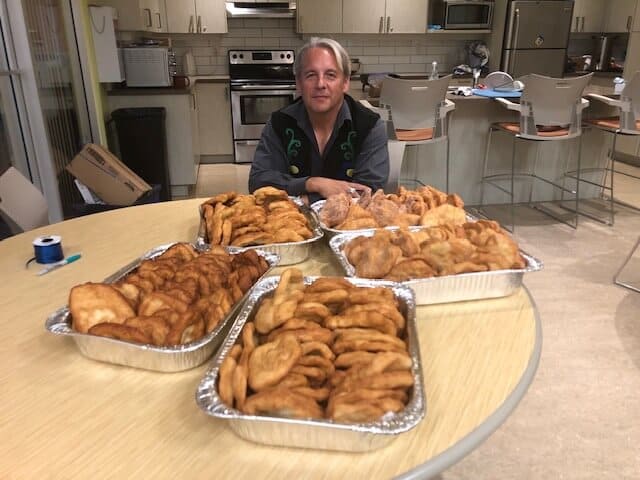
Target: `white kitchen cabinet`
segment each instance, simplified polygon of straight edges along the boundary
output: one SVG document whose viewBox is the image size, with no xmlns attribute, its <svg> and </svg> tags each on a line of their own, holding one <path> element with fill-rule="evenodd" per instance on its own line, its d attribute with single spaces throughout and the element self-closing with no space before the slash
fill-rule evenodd
<svg viewBox="0 0 640 480">
<path fill-rule="evenodd" d="M 231 117 L 231 107 L 229 85 L 225 83 L 210 83 L 197 82 L 196 87 L 200 148 L 200 155 L 233 155 L 233 147 Z"/>
<path fill-rule="evenodd" d="M 386 9 L 387 23 L 386 27 L 387 33 L 425 33 L 427 28 L 427 20 L 428 0 L 387 0 L 386 5 Z"/>
<path fill-rule="evenodd" d="M 575 0 L 571 30 L 573 32 L 601 32 L 603 28 L 607 2 L 600 0 Z"/>
<path fill-rule="evenodd" d="M 343 0 L 343 14 L 342 25 L 344 33 L 426 33 L 427 27 L 427 14 L 428 0 Z"/>
<path fill-rule="evenodd" d="M 225 33 L 228 31 L 227 26 L 227 20 L 224 0 L 165 0 L 168 33 Z"/>
<path fill-rule="evenodd" d="M 187 196 L 191 188 L 195 185 L 200 158 L 198 130 L 198 116 L 197 101 L 195 92 L 188 93 L 125 95 L 108 95 L 108 107 L 110 112 L 119 108 L 154 107 L 164 107 L 166 111 L 165 126 L 167 141 L 167 156 L 169 172 L 169 180 L 172 199 Z"/>
<path fill-rule="evenodd" d="M 636 0 L 608 0 L 606 17 L 603 32 L 608 33 L 628 32 L 632 30 L 634 13 L 636 8 Z"/>
<path fill-rule="evenodd" d="M 166 32 L 166 20 L 164 0 L 98 0 L 91 2 L 93 4 L 114 7 L 118 13 L 117 24 L 118 31 L 137 31 Z"/>
<path fill-rule="evenodd" d="M 315 0 L 297 0 L 297 33 L 338 33 L 342 32 L 342 16 L 343 0 L 326 0 L 322 2 Z"/>
</svg>

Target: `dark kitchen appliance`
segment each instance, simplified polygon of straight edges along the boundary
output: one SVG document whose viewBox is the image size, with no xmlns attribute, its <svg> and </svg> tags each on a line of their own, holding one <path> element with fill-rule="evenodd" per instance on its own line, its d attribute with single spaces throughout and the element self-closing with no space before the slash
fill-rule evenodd
<svg viewBox="0 0 640 480">
<path fill-rule="evenodd" d="M 229 58 L 229 71 L 231 86 L 231 102 L 235 163 L 251 163 L 263 129 L 272 112 L 291 104 L 296 99 L 296 88 L 293 68 L 294 50 L 230 50 L 228 54 Z"/>
<path fill-rule="evenodd" d="M 501 64 L 501 70 L 507 72 L 515 78 L 532 73 L 556 77 L 562 77 L 566 58 L 566 53 L 571 25 L 573 6 L 573 0 L 511 0 L 508 6 L 507 17 Z"/>
</svg>

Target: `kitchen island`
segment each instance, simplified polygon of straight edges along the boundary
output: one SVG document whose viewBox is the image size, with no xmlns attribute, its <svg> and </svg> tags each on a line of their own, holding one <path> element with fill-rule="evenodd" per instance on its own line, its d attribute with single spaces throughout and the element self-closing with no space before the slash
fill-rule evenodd
<svg viewBox="0 0 640 480">
<path fill-rule="evenodd" d="M 495 100 L 485 97 L 448 94 L 447 98 L 455 103 L 456 107 L 451 116 L 450 131 L 450 191 L 458 193 L 468 205 L 479 205 L 481 196 L 481 180 L 489 126 L 496 122 L 518 122 L 518 114 L 503 107 Z M 577 139 L 572 141 L 548 142 L 517 142 L 516 157 L 522 165 L 533 165 L 537 153 L 539 156 L 537 174 L 559 182 L 565 169 L 575 169 L 578 148 Z M 431 184 L 441 189 L 445 189 L 445 144 L 412 146 L 405 151 L 402 178 L 417 179 L 424 183 Z M 602 166 L 606 160 L 607 149 L 611 141 L 600 132 L 585 131 L 582 138 L 582 168 Z M 491 145 L 490 165 L 494 166 L 491 173 L 506 173 L 510 171 L 512 137 L 504 134 L 494 134 Z M 533 187 L 532 198 L 536 201 L 559 200 L 560 190 L 538 181 Z M 584 93 L 613 94 L 613 86 L 610 79 L 596 78 Z M 489 186 L 485 192 L 485 203 L 496 204 L 509 202 L 509 196 Z M 516 203 L 529 201 L 529 180 L 522 180 L 519 185 L 516 181 Z M 615 114 L 611 110 L 594 104 L 584 111 L 586 119 L 589 115 L 600 116 Z M 359 82 L 352 81 L 349 94 L 358 99 L 368 99 L 368 90 L 363 91 Z M 581 185 L 581 198 L 600 195 L 598 189 Z M 461 85 L 468 86 L 468 80 L 463 80 Z M 455 78 L 450 86 L 458 85 Z M 567 188 L 572 184 L 567 180 Z"/>
</svg>

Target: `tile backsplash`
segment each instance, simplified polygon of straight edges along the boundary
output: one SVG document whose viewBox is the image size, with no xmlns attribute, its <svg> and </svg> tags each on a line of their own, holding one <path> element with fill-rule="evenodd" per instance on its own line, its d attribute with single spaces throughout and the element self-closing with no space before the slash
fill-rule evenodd
<svg viewBox="0 0 640 480">
<path fill-rule="evenodd" d="M 439 72 L 450 72 L 455 66 L 466 62 L 465 47 L 474 40 L 481 39 L 477 35 L 467 34 L 403 34 L 387 35 L 345 34 L 328 35 L 340 42 L 348 51 L 352 58 L 359 58 L 361 65 L 360 73 L 391 72 L 430 72 L 432 61 L 437 61 Z M 228 33 L 199 35 L 191 34 L 169 34 L 175 51 L 178 63 L 178 71 L 182 72 L 182 56 L 189 50 L 194 54 L 198 75 L 217 75 L 228 74 L 227 53 L 228 49 L 257 48 L 291 49 L 296 50 L 311 36 L 295 33 L 295 19 L 228 19 Z M 120 40 L 132 40 L 131 33 L 122 33 Z"/>
</svg>

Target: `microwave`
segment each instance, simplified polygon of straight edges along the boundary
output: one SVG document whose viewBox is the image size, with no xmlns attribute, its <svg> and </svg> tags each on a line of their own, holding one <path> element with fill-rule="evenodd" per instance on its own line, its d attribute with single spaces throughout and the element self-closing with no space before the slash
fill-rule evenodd
<svg viewBox="0 0 640 480">
<path fill-rule="evenodd" d="M 128 87 L 164 87 L 173 85 L 173 78 L 176 73 L 176 64 L 175 53 L 168 47 L 151 46 L 147 47 L 129 47 L 121 49 L 122 53 L 125 75 L 125 80 Z"/>
<path fill-rule="evenodd" d="M 431 24 L 438 24 L 445 29 L 491 29 L 494 9 L 494 0 L 435 0 L 431 2 L 432 8 Z"/>
</svg>

